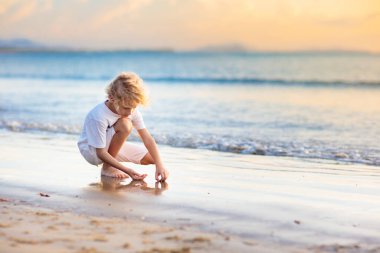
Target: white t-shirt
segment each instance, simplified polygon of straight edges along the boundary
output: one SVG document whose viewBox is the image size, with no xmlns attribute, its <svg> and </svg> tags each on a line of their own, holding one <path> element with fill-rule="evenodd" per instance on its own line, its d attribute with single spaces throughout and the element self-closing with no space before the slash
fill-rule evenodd
<svg viewBox="0 0 380 253">
<path fill-rule="evenodd" d="M 121 116 L 112 112 L 106 105 L 104 101 L 96 106 L 87 114 L 83 127 L 82 132 L 78 141 L 78 146 L 81 151 L 88 150 L 90 146 L 94 148 L 106 148 L 106 135 L 107 129 L 111 128 Z M 141 114 L 136 108 L 129 117 L 127 117 L 131 119 L 133 127 L 137 130 L 145 129 L 145 125 Z"/>
</svg>

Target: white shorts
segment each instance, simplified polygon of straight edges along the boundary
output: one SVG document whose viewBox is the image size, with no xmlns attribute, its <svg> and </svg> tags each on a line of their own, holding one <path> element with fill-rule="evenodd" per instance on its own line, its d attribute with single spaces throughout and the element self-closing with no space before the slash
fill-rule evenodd
<svg viewBox="0 0 380 253">
<path fill-rule="evenodd" d="M 125 142 L 122 146 L 119 152 L 116 157 L 115 157 L 117 161 L 122 162 L 131 162 L 137 164 L 141 164 L 141 161 L 148 152 L 148 151 L 144 145 L 140 145 L 127 142 Z M 104 162 L 97 156 L 96 152 L 96 148 L 88 145 L 85 147 L 80 147 L 80 151 L 83 157 L 91 164 L 95 165 L 99 165 Z M 115 132 L 113 127 L 110 127 L 106 133 L 106 149 L 108 150 L 110 143 Z"/>
</svg>

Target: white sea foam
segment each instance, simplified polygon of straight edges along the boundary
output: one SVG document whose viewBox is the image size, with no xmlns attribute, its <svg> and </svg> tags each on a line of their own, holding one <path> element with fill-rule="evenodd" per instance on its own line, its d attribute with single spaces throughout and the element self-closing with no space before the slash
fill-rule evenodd
<svg viewBox="0 0 380 253">
<path fill-rule="evenodd" d="M 328 159 L 337 161 L 359 163 L 380 166 L 380 161 L 379 154 L 380 150 L 372 149 L 368 149 L 364 151 L 348 147 L 330 147 L 326 150 L 327 143 L 312 144 L 308 143 L 282 142 L 276 141 L 272 142 L 265 140 L 234 140 L 230 137 L 215 138 L 208 138 L 204 136 L 190 136 L 182 137 L 175 134 L 170 135 L 166 134 L 157 134 L 153 133 L 158 144 L 168 145 L 174 147 L 178 147 L 200 149 L 205 149 L 224 152 L 237 153 L 251 155 L 284 156 L 306 158 Z M 8 122 L 0 121 L 0 128 L 16 132 L 37 132 L 56 133 L 74 135 L 79 135 L 81 128 L 79 125 L 75 126 L 71 125 L 60 125 L 49 123 L 42 124 L 38 123 L 28 123 L 17 121 L 12 121 Z M 128 140 L 135 141 L 140 141 L 135 132 Z"/>
</svg>

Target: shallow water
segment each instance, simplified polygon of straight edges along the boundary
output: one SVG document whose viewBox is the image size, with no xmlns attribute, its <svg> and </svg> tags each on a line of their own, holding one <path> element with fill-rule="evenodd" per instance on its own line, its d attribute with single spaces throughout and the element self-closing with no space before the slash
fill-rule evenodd
<svg viewBox="0 0 380 253">
<path fill-rule="evenodd" d="M 170 85 L 159 83 L 148 83 L 151 96 L 151 102 L 149 108 L 141 108 L 146 125 L 159 143 L 179 147 L 186 147 L 249 154 L 319 158 L 348 161 L 376 165 L 380 165 L 380 144 L 377 140 L 380 135 L 380 88 L 352 89 L 308 87 L 263 87 L 236 85 L 232 87 L 228 86 L 203 85 L 195 86 L 190 84 Z M 1 79 L 0 84 L 2 92 L 0 96 L 0 127 L 13 131 L 29 132 L 40 131 L 55 134 L 79 135 L 85 115 L 93 106 L 104 99 L 104 81 L 10 80 Z M 138 140 L 134 134 L 133 140 Z"/>
<path fill-rule="evenodd" d="M 79 135 L 86 113 L 95 105 L 105 99 L 104 87 L 121 70 L 132 70 L 140 74 L 145 80 L 151 96 L 150 107 L 141 109 L 147 126 L 159 143 L 174 146 L 236 153 L 326 159 L 376 165 L 380 165 L 380 144 L 377 140 L 380 135 L 380 55 L 349 53 L 246 53 L 215 54 L 207 53 L 132 52 L 101 52 L 37 53 L 0 54 L 0 128 L 13 131 Z"/>
</svg>

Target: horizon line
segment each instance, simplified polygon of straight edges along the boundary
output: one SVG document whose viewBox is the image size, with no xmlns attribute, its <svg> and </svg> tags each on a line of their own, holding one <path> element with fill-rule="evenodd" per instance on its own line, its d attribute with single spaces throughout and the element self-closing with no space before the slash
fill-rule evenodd
<svg viewBox="0 0 380 253">
<path fill-rule="evenodd" d="M 240 53 L 244 54 L 245 53 L 249 54 L 252 53 L 273 54 L 312 53 L 347 53 L 366 54 L 375 55 L 380 54 L 380 51 L 375 51 L 352 49 L 310 49 L 288 50 L 269 50 L 247 49 L 238 50 L 208 49 L 199 48 L 197 49 L 184 49 L 162 48 L 121 48 L 109 49 L 105 48 L 101 49 L 87 48 L 56 47 L 41 46 L 40 47 L 0 47 L 0 53 L 9 52 L 9 53 L 14 52 L 59 52 L 63 53 L 68 52 L 89 52 L 87 53 L 118 52 L 147 52 L 178 53 Z"/>
</svg>

